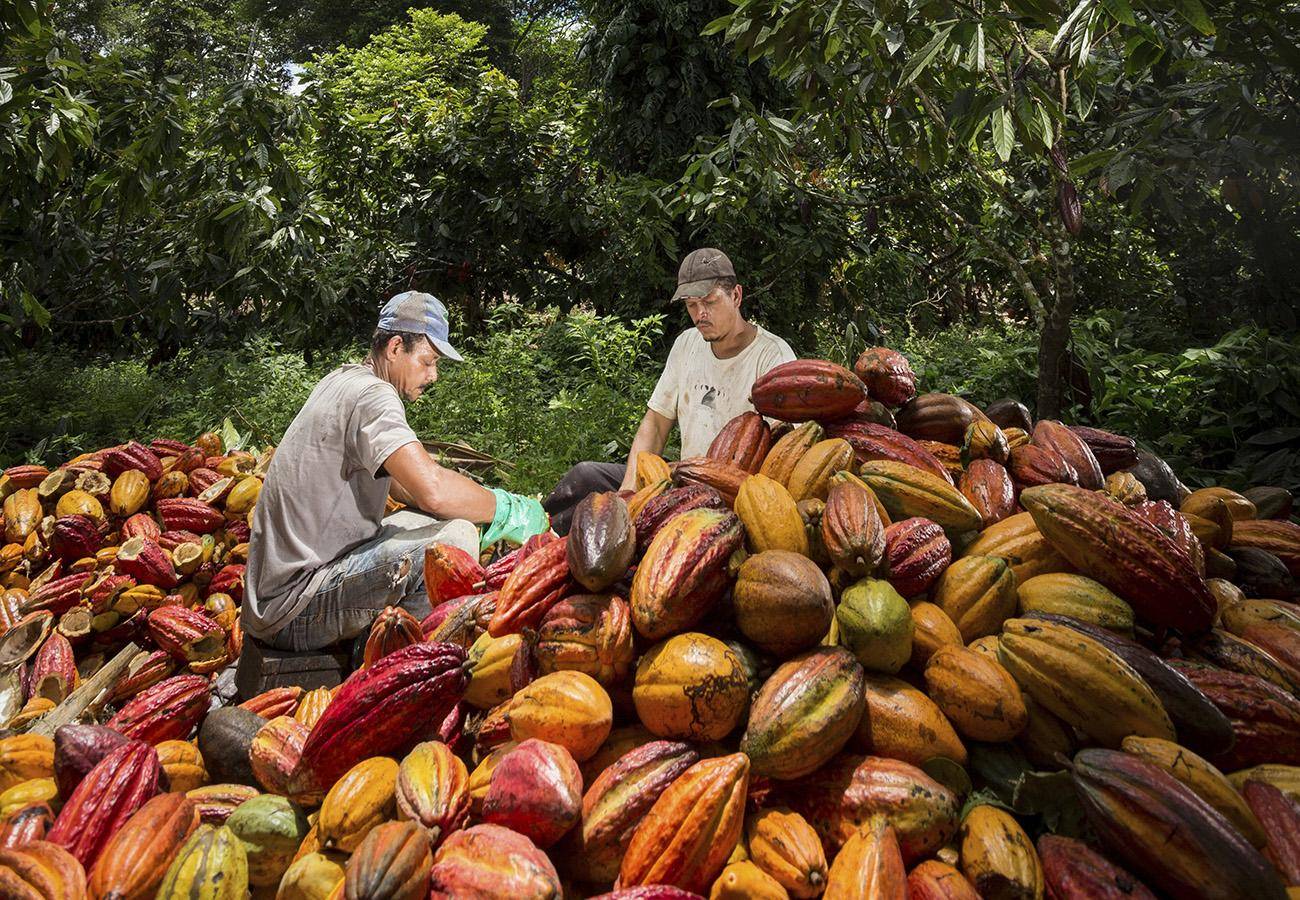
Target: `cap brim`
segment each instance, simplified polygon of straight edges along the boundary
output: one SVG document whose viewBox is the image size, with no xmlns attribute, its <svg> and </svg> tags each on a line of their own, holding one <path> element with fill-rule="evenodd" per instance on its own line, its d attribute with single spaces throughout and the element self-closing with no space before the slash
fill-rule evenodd
<svg viewBox="0 0 1300 900">
<path fill-rule="evenodd" d="M 463 357 L 447 342 L 434 338 L 430 337 L 430 340 L 443 357 L 458 362 L 463 361 Z"/>
<path fill-rule="evenodd" d="M 699 297 L 708 295 L 712 290 L 716 283 L 716 279 L 707 279 L 705 280 L 690 282 L 683 284 L 679 284 L 675 292 L 672 297 L 672 300 L 681 299 L 687 297 Z"/>
</svg>

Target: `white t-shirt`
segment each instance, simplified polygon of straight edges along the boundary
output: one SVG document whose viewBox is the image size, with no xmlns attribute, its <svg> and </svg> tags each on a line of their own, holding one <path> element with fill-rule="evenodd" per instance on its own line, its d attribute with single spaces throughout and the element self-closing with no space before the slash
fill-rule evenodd
<svg viewBox="0 0 1300 900">
<path fill-rule="evenodd" d="M 681 458 L 704 455 L 714 438 L 731 419 L 744 412 L 754 410 L 749 398 L 753 382 L 776 366 L 796 358 L 794 352 L 784 340 L 759 326 L 756 337 L 740 354 L 728 359 L 718 359 L 695 327 L 681 333 L 674 343 L 663 372 L 648 403 L 649 409 L 677 422 L 681 435 Z"/>
</svg>

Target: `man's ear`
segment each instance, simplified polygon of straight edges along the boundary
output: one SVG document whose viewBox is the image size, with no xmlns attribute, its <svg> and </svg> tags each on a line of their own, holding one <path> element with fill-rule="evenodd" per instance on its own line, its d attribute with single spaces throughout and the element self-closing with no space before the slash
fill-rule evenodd
<svg viewBox="0 0 1300 900">
<path fill-rule="evenodd" d="M 399 335 L 393 335 L 389 339 L 385 349 L 385 357 L 390 360 L 396 357 L 397 353 L 403 346 L 403 338 Z"/>
<path fill-rule="evenodd" d="M 739 309 L 743 301 L 743 285 L 737 284 L 734 289 L 734 293 L 733 297 L 737 308 Z"/>
</svg>

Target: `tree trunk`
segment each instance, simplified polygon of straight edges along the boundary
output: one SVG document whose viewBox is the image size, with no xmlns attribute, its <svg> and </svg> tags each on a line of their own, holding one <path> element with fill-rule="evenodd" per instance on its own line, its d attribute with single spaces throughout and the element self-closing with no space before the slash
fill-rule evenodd
<svg viewBox="0 0 1300 900">
<path fill-rule="evenodd" d="M 1068 343 L 1070 335 L 1070 320 L 1076 300 L 1068 236 L 1064 228 L 1058 226 L 1053 232 L 1052 257 L 1056 275 L 1055 302 L 1043 321 L 1040 331 L 1038 354 L 1038 383 L 1036 419 L 1060 419 L 1063 407 L 1063 388 L 1068 372 Z"/>
</svg>

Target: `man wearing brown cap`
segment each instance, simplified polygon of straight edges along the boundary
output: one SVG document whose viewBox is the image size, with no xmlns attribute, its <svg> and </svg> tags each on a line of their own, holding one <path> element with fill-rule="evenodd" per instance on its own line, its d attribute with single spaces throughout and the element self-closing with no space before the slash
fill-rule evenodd
<svg viewBox="0 0 1300 900">
<path fill-rule="evenodd" d="M 730 259 L 721 250 L 706 248 L 693 251 L 681 262 L 674 299 L 683 301 L 695 327 L 682 332 L 676 339 L 633 441 L 627 464 L 582 462 L 570 469 L 543 504 L 557 533 L 566 535 L 573 509 L 582 498 L 595 491 L 631 489 L 635 486 L 635 457 L 641 450 L 661 454 L 675 423 L 680 430 L 682 459 L 705 454 L 717 433 L 734 417 L 753 408 L 748 399 L 753 382 L 775 366 L 796 358 L 786 341 L 745 319 L 741 311 L 743 292 Z"/>
</svg>

